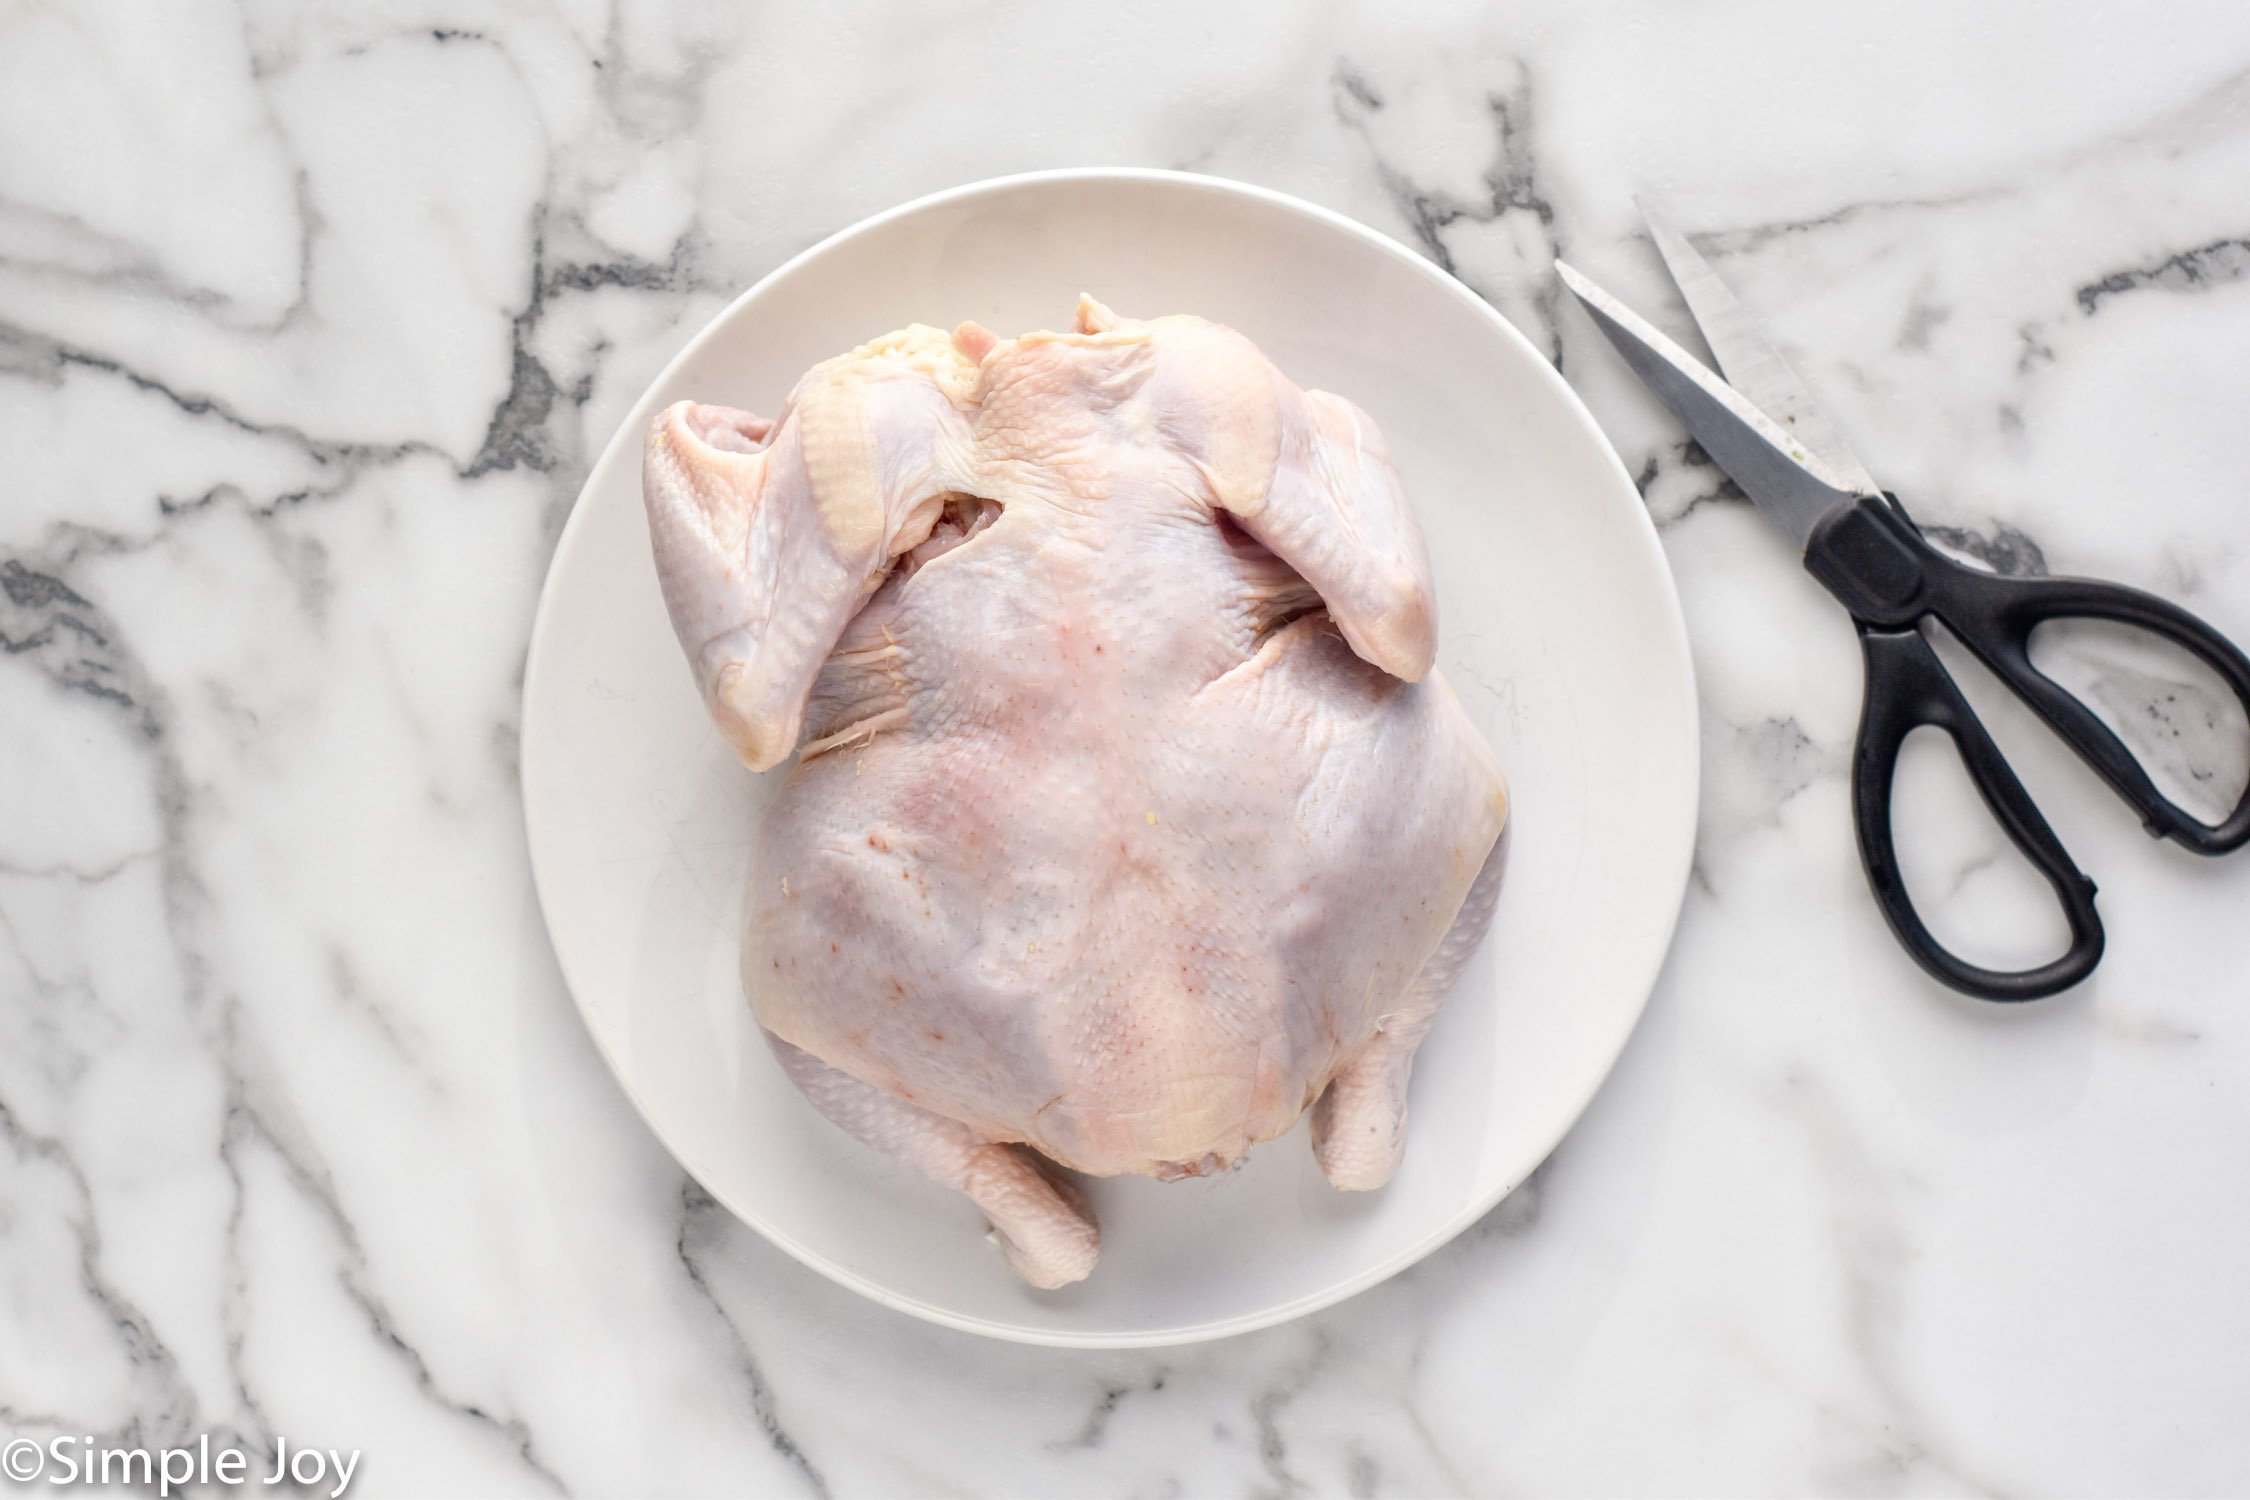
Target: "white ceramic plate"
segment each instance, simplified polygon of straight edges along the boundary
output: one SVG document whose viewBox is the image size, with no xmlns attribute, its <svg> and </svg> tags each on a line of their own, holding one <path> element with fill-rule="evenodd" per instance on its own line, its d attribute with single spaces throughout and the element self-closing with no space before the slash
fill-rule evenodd
<svg viewBox="0 0 2250 1500">
<path fill-rule="evenodd" d="M 534 628 L 525 691 L 521 777 L 537 888 L 564 973 L 600 1049 L 655 1132 L 715 1198 L 806 1265 L 893 1307 L 963 1329 L 1023 1341 L 1092 1346 L 1159 1345 L 1241 1333 L 1331 1304 L 1412 1264 L 1489 1210 L 1548 1154 L 1606 1076 L 1640 1012 L 1666 949 L 1689 869 L 1697 796 L 1697 712 L 1683 625 L 1664 560 L 1635 489 L 1588 414 L 1533 346 L 1460 284 L 1384 236 L 1306 203 L 1215 178 L 1105 170 L 1002 178 L 913 203 L 842 233 L 774 272 L 705 327 L 645 394 L 594 468 L 557 548 Z M 1509 872 L 1495 927 L 1420 1055 L 1405 1165 L 1380 1193 L 1341 1195 L 1317 1173 L 1303 1126 L 1217 1180 L 1093 1182 L 1104 1253 L 1090 1280 L 1057 1293 L 1032 1291 L 1004 1265 L 970 1202 L 859 1146 L 801 1102 L 761 1043 L 736 977 L 746 851 L 768 784 L 740 767 L 703 714 L 659 597 L 640 500 L 641 437 L 653 412 L 688 396 L 773 413 L 798 374 L 814 362 L 905 323 L 977 320 L 1004 334 L 1067 325 L 1082 288 L 1131 317 L 1190 311 L 1242 329 L 1302 385 L 1337 391 L 1371 411 L 1386 433 L 1436 560 L 1443 668 L 1507 768 L 1515 798 Z"/>
</svg>

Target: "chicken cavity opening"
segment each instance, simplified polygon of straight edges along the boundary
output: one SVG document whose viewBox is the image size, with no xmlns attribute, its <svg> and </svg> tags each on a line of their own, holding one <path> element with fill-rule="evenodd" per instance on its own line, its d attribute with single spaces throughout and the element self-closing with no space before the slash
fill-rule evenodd
<svg viewBox="0 0 2250 1500">
<path fill-rule="evenodd" d="M 1213 521 L 1219 536 L 1229 550 L 1239 557 L 1261 559 L 1273 556 L 1270 550 L 1248 532 L 1230 512 L 1221 509 L 1214 512 Z"/>
<path fill-rule="evenodd" d="M 1250 648 L 1254 655 L 1283 632 L 1300 621 L 1316 616 L 1326 619 L 1327 612 L 1323 603 L 1316 594 L 1306 598 L 1279 601 L 1277 610 L 1271 617 L 1259 623 Z"/>
<path fill-rule="evenodd" d="M 907 574 L 969 540 L 991 524 L 1002 510 L 999 503 L 990 499 L 958 492 L 943 495 L 940 514 L 928 537 L 898 559 L 898 571 Z"/>
<path fill-rule="evenodd" d="M 1325 612 L 1325 604 L 1315 589 L 1243 527 L 1235 517 L 1222 509 L 1213 516 L 1217 533 L 1228 550 L 1246 566 L 1246 573 L 1253 582 L 1250 591 L 1251 638 L 1246 651 L 1253 657 L 1272 639 L 1301 618 Z"/>
</svg>

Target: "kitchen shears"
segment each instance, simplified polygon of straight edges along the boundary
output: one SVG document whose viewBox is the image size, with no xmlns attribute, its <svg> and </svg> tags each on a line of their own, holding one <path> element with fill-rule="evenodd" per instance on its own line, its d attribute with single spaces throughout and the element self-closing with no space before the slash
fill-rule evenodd
<svg viewBox="0 0 2250 1500">
<path fill-rule="evenodd" d="M 2205 824 L 2165 797 L 2116 734 L 2087 705 L 2033 665 L 2028 645 L 2038 625 L 2063 618 L 2101 619 L 2150 632 L 2193 654 L 2218 674 L 2250 713 L 2250 658 L 2210 625 L 2163 599 L 2127 586 L 2077 578 L 2004 576 L 1960 563 L 1931 546 L 1897 499 L 1874 482 L 1811 396 L 1707 263 L 1676 230 L 1642 204 L 1651 236 L 1718 363 L 1723 379 L 1577 271 L 1558 260 L 1557 273 L 1643 382 L 1679 417 L 1705 451 L 1800 548 L 1804 567 L 1842 604 L 1857 626 L 1865 671 L 1864 700 L 1850 771 L 1857 842 L 1875 898 L 1899 942 L 1929 974 L 1963 993 L 1998 1002 L 2050 996 L 2085 979 L 2103 956 L 2104 932 L 2094 906 L 2096 887 L 2074 864 L 1923 633 L 1926 622 L 1939 621 L 2138 812 L 2149 832 L 2210 856 L 2250 843 L 2250 786 L 2222 822 Z M 1925 725 L 1949 735 L 1978 792 L 2008 836 L 2053 888 L 2069 924 L 2071 947 L 2053 961 L 2020 972 L 1979 967 L 1936 941 L 1914 908 L 1895 857 L 1891 819 L 1894 775 L 1904 740 Z"/>
</svg>

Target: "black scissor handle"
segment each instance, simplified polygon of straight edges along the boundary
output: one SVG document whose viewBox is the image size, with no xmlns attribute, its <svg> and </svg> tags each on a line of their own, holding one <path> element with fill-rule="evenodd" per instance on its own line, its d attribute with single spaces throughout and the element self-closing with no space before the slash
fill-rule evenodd
<svg viewBox="0 0 2250 1500">
<path fill-rule="evenodd" d="M 2250 784 L 2230 814 L 2216 824 L 2203 822 L 2164 796 L 2118 736 L 2076 696 L 2035 667 L 2027 649 L 2036 626 L 2056 619 L 2091 618 L 2131 626 L 2179 646 L 2216 671 L 2250 714 L 2250 658 L 2207 623 L 2170 602 L 2127 586 L 2074 578 L 2006 578 L 1949 564 L 1930 578 L 1933 612 L 2063 738 L 2141 816 L 2149 832 L 2206 855 L 2225 854 L 2250 842 Z"/>
<path fill-rule="evenodd" d="M 2143 630 L 2190 652 L 2218 673 L 2250 714 L 2250 657 L 2210 625 L 2168 601 L 2123 585 L 2073 578 L 2010 578 L 1969 568 L 1932 549 L 1892 498 L 1862 497 L 1821 522 L 1807 542 L 1806 565 L 1866 627 L 1898 628 L 1930 615 L 1942 621 L 2138 812 L 2150 832 L 2211 856 L 2250 844 L 2250 785 L 2227 818 L 2208 825 L 2164 797 L 2122 741 L 2077 697 L 2034 666 L 2028 645 L 2038 625 L 2065 617 L 2101 619 Z"/>
<path fill-rule="evenodd" d="M 1865 697 L 1852 768 L 1853 804 L 1859 848 L 1877 904 L 1903 947 L 1930 975 L 1964 993 L 1994 1001 L 2025 1001 L 2045 997 L 2078 983 L 2097 967 L 2106 939 L 2094 906 L 2095 886 L 2074 864 L 1925 638 L 1911 623 L 1891 629 L 1862 624 L 1860 633 L 1865 669 Z M 1974 785 L 2008 836 L 2054 888 L 2071 930 L 2070 950 L 2052 962 L 2024 971 L 1993 970 L 1963 961 L 1937 941 L 1915 911 L 1896 860 L 1891 824 L 1893 785 L 1901 747 L 1915 728 L 1939 728 L 1951 738 Z"/>
</svg>

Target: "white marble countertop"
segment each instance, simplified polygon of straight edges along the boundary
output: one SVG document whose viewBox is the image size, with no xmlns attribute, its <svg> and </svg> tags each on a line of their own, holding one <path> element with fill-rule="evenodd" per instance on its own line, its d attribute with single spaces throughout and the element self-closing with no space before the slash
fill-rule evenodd
<svg viewBox="0 0 2250 1500">
<path fill-rule="evenodd" d="M 17 5 L 0 12 L 0 1220 L 0 1425 L 13 1435 L 359 1448 L 353 1494 L 1448 1494 L 2239 1493 L 2250 1478 L 2250 867 L 2160 847 L 2063 755 L 2024 735 L 2026 775 L 2103 894 L 2111 957 L 2079 992 L 2012 1012 L 1949 997 L 1897 953 L 1863 891 L 1841 778 L 1859 695 L 1850 630 L 1554 293 L 1557 250 L 1650 309 L 1675 314 L 1629 194 L 1660 190 L 1919 514 L 2012 566 L 2090 572 L 2164 591 L 2250 640 L 2250 506 L 2240 453 L 2250 362 L 2250 15 L 2239 5 L 1812 7 L 1706 5 L 926 7 L 430 4 Z M 1616 1074 L 1545 1170 L 1478 1228 L 1398 1280 L 1294 1326 L 1178 1352 L 1076 1355 L 982 1342 L 887 1313 L 801 1268 L 710 1204 L 624 1103 L 563 992 L 531 894 L 515 780 L 519 680 L 536 588 L 588 460 L 662 361 L 734 291 L 833 229 L 921 192 L 1021 168 L 1115 163 L 1192 167 L 1304 195 L 1420 246 L 1553 349 L 1641 476 L 1679 582 L 1701 673 L 1707 769 L 1699 863 L 1670 963 Z M 1904 826 L 1966 909 L 2011 906 L 1963 792 L 1937 781 Z M 2184 687 L 2162 720 L 2164 754 L 2224 763 Z"/>
</svg>

